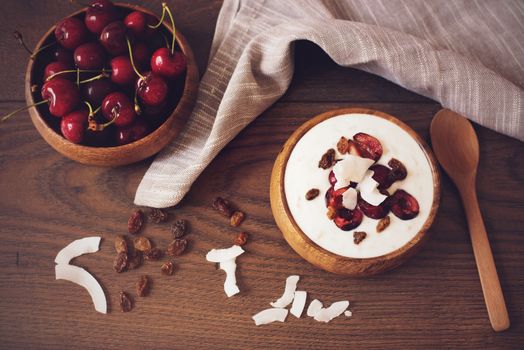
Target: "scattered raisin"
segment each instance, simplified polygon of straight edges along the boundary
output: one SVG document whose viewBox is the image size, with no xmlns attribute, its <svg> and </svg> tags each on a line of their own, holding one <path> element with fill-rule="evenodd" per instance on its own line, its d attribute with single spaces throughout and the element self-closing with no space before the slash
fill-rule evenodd
<svg viewBox="0 0 524 350">
<path fill-rule="evenodd" d="M 139 251 L 146 252 L 150 250 L 151 250 L 152 246 L 150 241 L 148 238 L 141 236 L 140 237 L 136 237 L 133 242 L 134 244 L 134 248 Z"/>
<path fill-rule="evenodd" d="M 353 234 L 354 240 L 354 244 L 358 244 L 357 245 L 365 239 L 367 235 L 366 232 L 360 231 L 355 231 Z"/>
<path fill-rule="evenodd" d="M 167 221 L 168 218 L 168 214 L 164 211 L 161 209 L 156 208 L 152 208 L 149 214 L 149 220 L 157 224 Z"/>
<path fill-rule="evenodd" d="M 161 270 L 163 274 L 168 275 L 173 275 L 175 266 L 173 261 L 170 261 L 165 263 L 161 266 Z"/>
<path fill-rule="evenodd" d="M 314 188 L 312 189 L 311 189 L 307 192 L 305 197 L 308 201 L 312 200 L 318 196 L 320 192 L 318 189 Z"/>
<path fill-rule="evenodd" d="M 172 226 L 172 228 L 171 228 L 174 239 L 180 238 L 184 236 L 186 234 L 187 230 L 187 221 L 183 219 L 178 219 Z"/>
<path fill-rule="evenodd" d="M 119 252 L 115 258 L 113 266 L 114 270 L 118 273 L 120 273 L 126 270 L 128 263 L 128 258 L 127 253 L 123 252 Z"/>
<path fill-rule="evenodd" d="M 145 275 L 141 275 L 139 279 L 136 284 L 136 293 L 138 297 L 142 297 L 146 296 L 149 292 L 150 288 L 150 279 Z"/>
<path fill-rule="evenodd" d="M 119 253 L 123 252 L 127 254 L 128 252 L 128 247 L 127 242 L 124 236 L 117 236 L 115 239 L 114 243 L 114 247 L 117 253 Z"/>
<path fill-rule="evenodd" d="M 185 239 L 176 239 L 173 241 L 168 245 L 167 252 L 171 257 L 179 256 L 179 255 L 183 254 L 187 246 L 188 241 Z"/>
<path fill-rule="evenodd" d="M 119 295 L 119 303 L 122 310 L 122 312 L 127 312 L 131 311 L 132 307 L 133 307 L 132 302 L 128 294 L 123 291 L 121 291 Z"/>
<path fill-rule="evenodd" d="M 335 162 L 335 159 L 336 153 L 334 149 L 330 149 L 326 151 L 326 152 L 321 158 L 317 166 L 323 169 L 327 169 L 333 166 Z"/>
<path fill-rule="evenodd" d="M 233 215 L 233 210 L 230 205 L 228 201 L 220 197 L 217 197 L 213 202 L 212 207 L 225 217 L 229 218 Z"/>
<path fill-rule="evenodd" d="M 144 253 L 145 259 L 148 260 L 155 261 L 161 259 L 162 255 L 163 257 L 163 252 L 161 249 L 157 248 L 153 248 L 148 251 Z"/>
<path fill-rule="evenodd" d="M 407 170 L 403 163 L 398 160 L 394 158 L 392 158 L 388 163 L 388 164 L 392 169 L 390 172 L 389 176 L 393 182 L 405 179 L 407 175 Z"/>
<path fill-rule="evenodd" d="M 341 155 L 348 153 L 350 146 L 348 139 L 342 136 L 338 142 L 337 145 L 337 149 Z"/>
<path fill-rule="evenodd" d="M 390 222 L 390 218 L 389 216 L 385 216 L 385 217 L 381 219 L 378 223 L 376 228 L 377 232 L 381 232 L 383 231 L 389 226 Z"/>
<path fill-rule="evenodd" d="M 139 251 L 135 251 L 133 255 L 128 257 L 128 269 L 136 269 L 142 265 L 143 261 L 143 253 Z"/>
<path fill-rule="evenodd" d="M 246 244 L 248 238 L 248 234 L 245 232 L 241 232 L 235 237 L 234 242 L 234 244 L 240 246 L 244 246 L 242 245 Z"/>
<path fill-rule="evenodd" d="M 129 217 L 128 222 L 128 229 L 129 233 L 134 234 L 138 233 L 141 229 L 143 224 L 144 219 L 143 218 L 143 214 L 141 210 L 137 210 Z"/>
<path fill-rule="evenodd" d="M 245 215 L 243 212 L 239 211 L 235 211 L 232 216 L 231 215 L 230 222 L 231 226 L 236 227 L 240 226 L 240 225 L 243 221 L 245 217 Z"/>
<path fill-rule="evenodd" d="M 332 206 L 328 206 L 327 209 L 328 209 L 326 214 L 328 218 L 328 219 L 333 220 L 336 216 L 336 209 Z"/>
</svg>

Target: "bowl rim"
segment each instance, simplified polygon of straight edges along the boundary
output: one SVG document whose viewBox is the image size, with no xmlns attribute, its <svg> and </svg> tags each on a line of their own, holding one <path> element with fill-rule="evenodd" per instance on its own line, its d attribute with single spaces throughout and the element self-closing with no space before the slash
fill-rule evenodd
<svg viewBox="0 0 524 350">
<path fill-rule="evenodd" d="M 384 265 L 385 261 L 400 259 L 409 252 L 414 253 L 427 238 L 427 232 L 434 220 L 439 207 L 441 191 L 440 183 L 441 181 L 436 159 L 426 142 L 409 126 L 397 118 L 387 113 L 367 108 L 352 107 L 330 110 L 315 116 L 298 127 L 287 140 L 278 155 L 272 172 L 270 195 L 272 211 L 278 225 L 282 232 L 285 239 L 296 252 L 311 263 L 331 272 L 353 275 L 361 275 L 350 272 L 343 272 L 338 269 L 333 270 L 325 266 L 328 260 L 336 263 L 343 267 L 349 264 L 366 265 Z M 379 117 L 395 124 L 408 133 L 417 143 L 422 150 L 430 167 L 433 180 L 433 199 L 431 209 L 426 220 L 416 235 L 405 244 L 393 251 L 379 256 L 366 258 L 345 257 L 329 251 L 321 247 L 305 234 L 299 227 L 289 209 L 285 194 L 284 179 L 288 160 L 295 146 L 305 133 L 318 124 L 326 119 L 348 114 L 369 114 Z M 295 244 L 306 244 L 318 254 L 320 258 L 312 260 Z M 288 225 L 278 218 L 278 212 L 283 208 Z M 397 266 L 397 265 L 387 267 L 384 271 Z M 292 232 L 286 232 L 290 227 Z M 295 242 L 293 238 L 299 238 Z M 383 272 L 381 271 L 371 273 Z"/>
<path fill-rule="evenodd" d="M 196 101 L 196 92 L 198 85 L 199 76 L 198 69 L 192 50 L 185 38 L 178 28 L 176 30 L 176 43 L 185 56 L 188 63 L 185 75 L 184 88 L 177 104 L 163 123 L 145 137 L 133 142 L 124 145 L 100 147 L 76 144 L 66 139 L 58 132 L 49 126 L 35 106 L 30 107 L 29 110 L 32 120 L 40 134 L 51 146 L 64 155 L 70 157 L 63 150 L 51 143 L 55 142 L 61 147 L 66 147 L 73 151 L 84 153 L 88 153 L 97 158 L 104 159 L 110 159 L 125 152 L 129 152 L 148 144 L 155 144 L 160 135 L 169 132 L 165 129 L 170 129 L 176 127 L 176 121 L 172 119 L 183 119 L 184 125 Z M 33 94 L 30 87 L 34 84 L 31 80 L 35 64 L 35 60 L 29 60 L 26 71 L 25 78 L 26 85 L 25 89 L 26 101 L 29 106 L 34 103 Z M 57 24 L 65 18 L 76 16 L 85 12 L 88 8 L 86 7 L 74 12 L 56 22 L 40 39 L 34 48 L 35 52 L 44 44 L 53 33 Z M 151 11 L 141 6 L 124 3 L 116 3 L 113 5 L 132 11 L 141 11 L 153 16 L 159 20 L 158 16 Z M 162 24 L 165 29 L 172 33 L 171 27 L 167 23 L 165 18 Z M 171 137 L 171 141 L 180 133 L 180 129 Z M 132 162 L 116 162 L 120 165 L 131 163 Z M 190 85 L 196 81 L 196 87 Z M 181 113 L 188 110 L 189 108 L 189 113 Z M 150 156 L 158 152 L 159 150 L 149 155 Z M 81 162 L 80 159 L 74 159 Z M 191 94 L 195 95 L 191 98 Z M 140 157 L 143 159 L 148 157 Z"/>
</svg>

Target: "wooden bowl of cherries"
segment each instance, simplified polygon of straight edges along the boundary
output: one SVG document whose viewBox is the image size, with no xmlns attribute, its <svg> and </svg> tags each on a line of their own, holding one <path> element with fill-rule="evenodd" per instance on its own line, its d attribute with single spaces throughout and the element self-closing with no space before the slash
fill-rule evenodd
<svg viewBox="0 0 524 350">
<path fill-rule="evenodd" d="M 94 0 L 89 6 L 61 20 L 46 33 L 36 46 L 28 65 L 25 78 L 25 95 L 31 119 L 42 137 L 56 150 L 65 156 L 81 163 L 103 166 L 117 166 L 139 161 L 155 154 L 168 144 L 181 130 L 195 103 L 198 86 L 198 71 L 192 51 L 182 34 L 175 29 L 172 13 L 166 4 L 162 4 L 162 14 L 160 18 L 143 8 L 126 4 L 114 4 L 108 0 Z M 11 118 L 13 112 L 2 119 Z"/>
</svg>

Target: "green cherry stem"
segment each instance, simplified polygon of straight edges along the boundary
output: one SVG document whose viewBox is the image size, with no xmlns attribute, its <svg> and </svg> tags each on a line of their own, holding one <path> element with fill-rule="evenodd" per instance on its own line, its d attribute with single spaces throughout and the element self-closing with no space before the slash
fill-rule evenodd
<svg viewBox="0 0 524 350">
<path fill-rule="evenodd" d="M 139 77 L 141 80 L 145 80 L 145 78 L 137 69 L 134 63 L 134 62 L 131 45 L 130 41 L 128 37 L 126 37 L 126 40 L 128 48 L 130 60 L 132 67 L 135 72 Z"/>
<path fill-rule="evenodd" d="M 154 25 L 148 25 L 149 28 L 153 29 L 157 29 L 163 22 L 165 18 L 165 12 L 164 2 L 162 5 L 162 14 L 160 19 L 158 23 Z"/>
<path fill-rule="evenodd" d="M 66 70 L 54 73 L 47 78 L 46 81 L 49 81 L 56 76 L 68 73 L 78 73 L 76 74 L 83 73 L 104 73 L 111 72 L 111 70 L 101 69 L 103 70 L 87 70 L 73 69 L 71 70 Z"/>
<path fill-rule="evenodd" d="M 16 114 L 20 112 L 28 109 L 32 107 L 40 105 L 49 102 L 46 100 L 44 100 L 27 106 L 22 107 L 4 116 L 0 119 L 0 122 L 3 122 L 9 119 Z"/>
<path fill-rule="evenodd" d="M 22 34 L 18 31 L 14 31 L 13 34 L 14 38 L 19 42 L 28 53 L 32 56 L 33 54 L 32 50 L 29 49 L 25 43 L 23 39 L 23 38 Z"/>
<path fill-rule="evenodd" d="M 172 56 L 174 54 L 176 37 L 176 30 L 175 26 L 174 19 L 170 10 L 166 3 L 162 3 L 163 8 L 164 8 L 168 15 L 169 16 L 172 28 L 172 37 L 171 52 Z"/>
<path fill-rule="evenodd" d="M 78 82 L 78 84 L 81 84 L 93 81 L 98 80 L 102 78 L 106 77 L 106 74 L 104 73 L 102 73 L 98 75 L 88 79 L 83 80 Z"/>
</svg>

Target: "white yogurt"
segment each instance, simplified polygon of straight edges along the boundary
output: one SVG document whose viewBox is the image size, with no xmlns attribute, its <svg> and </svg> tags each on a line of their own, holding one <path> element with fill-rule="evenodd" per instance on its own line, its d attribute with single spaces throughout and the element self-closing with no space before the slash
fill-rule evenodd
<svg viewBox="0 0 524 350">
<path fill-rule="evenodd" d="M 397 125 L 382 118 L 365 114 L 347 114 L 330 118 L 314 126 L 298 141 L 291 153 L 285 171 L 284 184 L 287 203 L 293 218 L 304 233 L 319 246 L 331 252 L 342 256 L 356 258 L 370 258 L 387 254 L 405 245 L 417 234 L 429 216 L 434 196 L 432 172 L 423 150 L 409 134 Z M 390 189 L 391 194 L 398 188 L 404 189 L 418 200 L 420 209 L 419 214 L 413 219 L 404 221 L 389 213 L 391 223 L 382 233 L 377 233 L 376 228 L 378 221 L 365 216 L 358 227 L 350 231 L 343 231 L 327 218 L 324 196 L 330 185 L 328 179 L 329 169 L 325 170 L 318 167 L 318 162 L 327 149 L 332 148 L 336 150 L 336 145 L 341 136 L 349 138 L 360 131 L 375 137 L 382 143 L 383 154 L 378 163 L 385 165 L 392 158 L 398 159 L 405 165 L 408 174 L 405 180 L 394 183 Z M 365 231 L 368 235 L 359 245 L 353 244 L 353 231 Z M 305 200 L 305 194 L 312 188 L 320 189 L 320 195 L 311 201 Z M 341 157 L 337 150 L 337 158 Z"/>
</svg>

